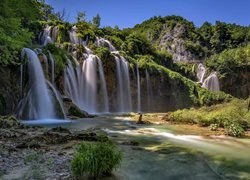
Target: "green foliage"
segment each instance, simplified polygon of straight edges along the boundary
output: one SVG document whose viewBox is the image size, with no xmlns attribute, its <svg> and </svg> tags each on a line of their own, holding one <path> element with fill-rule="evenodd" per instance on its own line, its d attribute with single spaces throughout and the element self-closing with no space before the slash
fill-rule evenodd
<svg viewBox="0 0 250 180">
<path fill-rule="evenodd" d="M 24 163 L 27 164 L 34 162 L 36 162 L 36 163 L 40 160 L 41 160 L 42 157 L 40 153 L 39 155 L 37 152 L 33 152 L 31 153 L 26 155 L 24 159 Z"/>
<path fill-rule="evenodd" d="M 240 124 L 236 122 L 236 123 L 234 122 L 226 126 L 225 127 L 225 133 L 230 136 L 238 137 L 242 137 L 244 134 L 244 130 Z"/>
<path fill-rule="evenodd" d="M 92 25 L 90 25 L 92 24 L 84 21 L 81 21 L 76 24 L 77 28 L 77 36 L 83 39 L 86 39 L 88 36 L 88 40 L 93 42 L 97 39 L 96 38 L 95 32 L 97 27 Z"/>
<path fill-rule="evenodd" d="M 99 14 L 98 14 L 94 17 L 93 18 L 92 22 L 94 26 L 99 27 L 101 22 L 101 18 Z"/>
<path fill-rule="evenodd" d="M 27 45 L 31 43 L 31 41 L 32 33 L 28 32 L 28 30 L 26 29 L 21 28 L 21 23 L 20 19 L 15 18 L 11 18 L 5 19 L 1 17 L 0 18 L 0 64 L 4 65 L 15 64 L 20 64 L 19 59 L 19 53 L 22 48 Z"/>
<path fill-rule="evenodd" d="M 76 177 L 83 178 L 87 176 L 93 178 L 97 178 L 101 176 L 107 175 L 111 174 L 113 169 L 117 168 L 119 164 L 120 164 L 122 159 L 122 155 L 120 151 L 116 148 L 114 144 L 110 142 L 102 142 L 90 143 L 82 142 L 78 147 L 74 155 L 74 157 L 71 163 L 71 166 L 73 173 Z"/>
<path fill-rule="evenodd" d="M 80 110 L 80 109 L 75 106 L 71 106 L 68 110 L 68 116 L 72 116 L 80 118 L 86 118 L 86 114 Z"/>
<path fill-rule="evenodd" d="M 233 49 L 223 51 L 222 53 L 211 56 L 206 62 L 206 66 L 221 73 L 221 74 L 232 73 L 237 69 L 246 67 L 250 65 L 250 45 L 249 45 L 245 47 L 241 47 Z"/>
<path fill-rule="evenodd" d="M 189 63 L 183 62 L 179 62 L 171 64 L 170 68 L 171 66 L 171 70 L 172 69 L 177 72 L 178 72 L 185 77 L 186 77 L 192 80 L 196 80 L 197 79 L 195 69 L 197 68 L 196 65 L 196 64 Z"/>
<path fill-rule="evenodd" d="M 139 54 L 143 55 L 147 54 L 151 54 L 152 53 L 152 49 L 149 43 L 149 42 L 146 37 L 139 34 L 135 34 L 133 33 L 126 37 L 124 50 L 130 55 Z"/>
<path fill-rule="evenodd" d="M 84 22 L 86 17 L 86 12 L 85 11 L 83 12 L 78 12 L 77 15 L 76 19 L 78 23 L 80 22 Z"/>
<path fill-rule="evenodd" d="M 232 136 L 234 136 L 239 137 L 244 135 L 244 129 L 248 128 L 250 122 L 248 121 L 250 114 L 247 109 L 247 102 L 242 100 L 233 100 L 232 102 L 212 106 L 199 108 L 200 109 L 194 109 L 194 108 L 175 111 L 169 115 L 169 120 L 176 123 L 195 123 L 200 125 L 201 126 L 210 126 L 211 129 L 216 130 L 217 130 L 219 126 L 225 128 L 225 134 Z"/>
<path fill-rule="evenodd" d="M 62 71 L 67 65 L 67 59 L 68 61 L 67 53 L 66 51 L 62 49 L 57 47 L 53 44 L 49 44 L 51 43 L 47 44 L 44 48 L 47 55 L 50 52 L 53 56 L 55 61 L 56 67 L 56 73 L 55 71 L 56 75 L 57 75 L 62 72 Z"/>
<path fill-rule="evenodd" d="M 104 61 L 105 60 L 110 60 L 108 59 L 112 58 L 112 54 L 111 53 L 107 47 L 97 47 L 95 51 L 95 53 L 100 59 Z"/>
<path fill-rule="evenodd" d="M 43 20 L 42 9 L 45 5 L 43 1 L 35 0 L 25 0 L 21 1 L 17 0 L 2 0 L 0 6 L 0 65 L 11 65 L 20 64 L 19 59 L 19 54 L 22 48 L 26 46 L 31 46 L 31 42 L 33 35 L 28 29 L 35 30 L 33 22 L 39 20 Z"/>
</svg>

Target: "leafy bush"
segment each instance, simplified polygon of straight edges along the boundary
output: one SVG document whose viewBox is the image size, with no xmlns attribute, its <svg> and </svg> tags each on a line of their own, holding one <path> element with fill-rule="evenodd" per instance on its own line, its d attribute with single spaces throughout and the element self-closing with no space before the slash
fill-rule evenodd
<svg viewBox="0 0 250 180">
<path fill-rule="evenodd" d="M 97 47 L 95 51 L 95 53 L 100 59 L 104 61 L 107 60 L 111 59 L 112 57 L 112 55 L 107 47 Z"/>
<path fill-rule="evenodd" d="M 179 110 L 174 112 L 169 115 L 169 120 L 176 123 L 195 123 L 201 126 L 206 126 L 204 127 L 210 126 L 211 131 L 212 130 L 216 130 L 220 127 L 224 128 L 227 135 L 239 137 L 244 135 L 244 130 L 248 128 L 250 123 L 248 119 L 249 119 L 250 114 L 247 109 L 247 105 L 246 101 L 240 100 L 233 100 L 232 102 L 226 103 L 221 104 L 208 107 L 204 107 L 197 109 L 192 108 L 190 109 Z"/>
<path fill-rule="evenodd" d="M 226 134 L 231 136 L 240 137 L 244 135 L 244 130 L 239 123 L 235 122 L 232 122 L 232 123 L 226 126 L 225 127 L 225 132 Z"/>
<path fill-rule="evenodd" d="M 71 163 L 72 170 L 74 175 L 80 178 L 86 177 L 95 178 L 111 174 L 112 170 L 118 167 L 118 166 L 121 162 L 122 158 L 122 153 L 118 150 L 117 149 L 114 144 L 108 141 L 109 142 L 103 142 L 89 143 L 85 142 L 80 144 L 77 149 L 74 155 L 74 157 Z"/>
</svg>

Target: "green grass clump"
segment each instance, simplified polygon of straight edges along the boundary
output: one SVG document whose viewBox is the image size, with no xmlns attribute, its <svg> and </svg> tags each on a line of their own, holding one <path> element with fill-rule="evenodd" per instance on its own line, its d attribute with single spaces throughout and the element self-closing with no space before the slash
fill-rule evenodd
<svg viewBox="0 0 250 180">
<path fill-rule="evenodd" d="M 197 109 L 192 108 L 190 109 L 179 110 L 174 112 L 169 115 L 169 120 L 175 123 L 184 123 L 197 124 L 204 127 L 211 126 L 209 127 L 215 130 L 219 127 L 224 128 L 225 130 L 225 134 L 232 136 L 239 137 L 243 136 L 244 134 L 244 130 L 248 129 L 249 125 L 249 121 L 250 113 L 247 108 L 247 101 L 241 100 L 234 100 L 230 102 L 207 107 L 204 107 Z"/>
<path fill-rule="evenodd" d="M 120 164 L 122 159 L 122 155 L 121 151 L 119 151 L 113 143 L 109 141 L 105 142 L 94 142 L 96 143 L 84 142 L 82 143 L 78 146 L 73 159 L 71 163 L 71 167 L 74 175 L 79 178 L 89 177 L 90 178 L 97 178 L 101 176 L 103 176 L 110 175 L 114 169 L 118 167 Z"/>
</svg>

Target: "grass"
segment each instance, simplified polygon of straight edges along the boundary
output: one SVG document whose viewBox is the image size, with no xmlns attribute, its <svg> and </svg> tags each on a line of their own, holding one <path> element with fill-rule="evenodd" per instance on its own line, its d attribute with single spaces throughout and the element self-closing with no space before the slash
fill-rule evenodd
<svg viewBox="0 0 250 180">
<path fill-rule="evenodd" d="M 102 176 L 110 175 L 114 169 L 118 167 L 121 162 L 122 158 L 122 153 L 118 150 L 114 144 L 109 141 L 105 142 L 94 142 L 96 143 L 84 142 L 82 143 L 78 146 L 71 164 L 72 171 L 75 176 L 81 179 L 83 178 L 83 179 L 87 177 L 94 179 L 95 179 Z"/>
<path fill-rule="evenodd" d="M 250 113 L 247 108 L 248 106 L 248 101 L 235 99 L 228 103 L 218 104 L 219 105 L 208 106 L 196 109 L 195 108 L 180 110 L 178 110 L 169 114 L 167 120 L 174 123 L 198 124 L 199 126 L 206 127 L 210 126 L 213 131 L 220 127 L 224 129 L 227 135 L 239 137 L 244 135 L 244 131 L 249 128 L 250 118 Z"/>
</svg>

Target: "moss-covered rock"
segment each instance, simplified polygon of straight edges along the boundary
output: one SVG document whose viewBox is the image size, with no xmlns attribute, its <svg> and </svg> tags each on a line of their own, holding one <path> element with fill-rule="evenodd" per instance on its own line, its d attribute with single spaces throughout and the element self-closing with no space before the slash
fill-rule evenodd
<svg viewBox="0 0 250 180">
<path fill-rule="evenodd" d="M 4 129 L 11 128 L 19 128 L 24 126 L 13 116 L 0 116 L 0 128 Z"/>
</svg>

